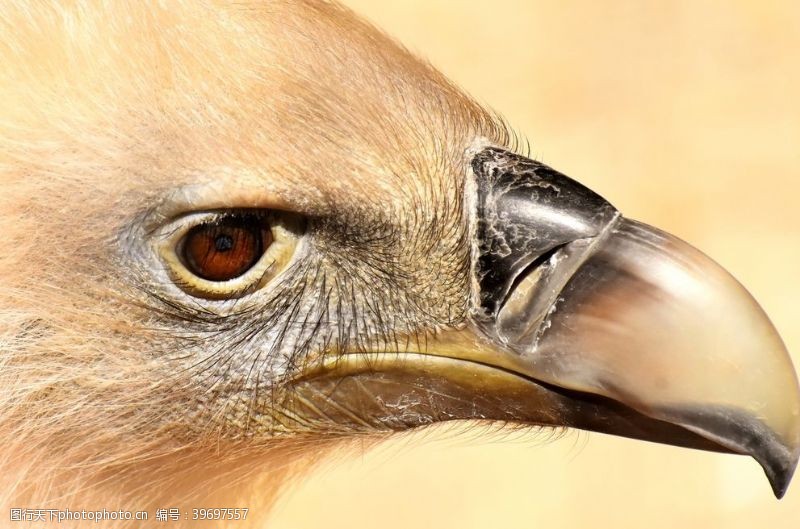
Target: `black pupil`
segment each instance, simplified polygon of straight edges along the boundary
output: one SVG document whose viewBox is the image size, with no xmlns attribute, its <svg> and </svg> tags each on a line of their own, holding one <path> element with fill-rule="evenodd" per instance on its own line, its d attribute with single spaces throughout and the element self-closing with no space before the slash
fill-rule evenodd
<svg viewBox="0 0 800 529">
<path fill-rule="evenodd" d="M 230 251 L 233 247 L 234 243 L 233 238 L 229 235 L 225 234 L 221 234 L 216 237 L 214 242 L 215 246 L 215 250 L 219 252 L 225 252 Z"/>
</svg>

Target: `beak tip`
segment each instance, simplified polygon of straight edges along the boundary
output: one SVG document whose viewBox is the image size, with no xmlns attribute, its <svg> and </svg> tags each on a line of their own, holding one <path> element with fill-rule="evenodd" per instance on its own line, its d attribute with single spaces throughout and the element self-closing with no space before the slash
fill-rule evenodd
<svg viewBox="0 0 800 529">
<path fill-rule="evenodd" d="M 776 498 L 781 499 L 786 493 L 795 471 L 800 457 L 800 446 L 797 446 L 792 452 L 783 447 L 780 454 L 776 450 L 767 451 L 760 457 L 756 456 L 757 461 L 762 467 L 769 481 Z"/>
<path fill-rule="evenodd" d="M 662 418 L 680 425 L 734 453 L 750 456 L 757 461 L 764 471 L 776 498 L 781 499 L 786 493 L 800 458 L 800 437 L 793 435 L 788 436 L 790 440 L 786 438 L 786 434 L 778 434 L 761 420 L 746 412 L 736 411 L 729 408 L 710 408 L 706 407 L 679 411 L 674 409 L 664 412 Z"/>
<path fill-rule="evenodd" d="M 782 463 L 759 461 L 763 468 L 772 488 L 774 494 L 777 499 L 781 499 L 785 494 L 788 488 L 794 473 L 797 463 L 797 457 L 793 457 Z"/>
</svg>

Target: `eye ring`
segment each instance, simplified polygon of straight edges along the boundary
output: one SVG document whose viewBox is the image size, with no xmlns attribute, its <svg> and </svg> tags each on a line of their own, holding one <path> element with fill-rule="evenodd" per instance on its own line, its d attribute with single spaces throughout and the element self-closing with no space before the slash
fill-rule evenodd
<svg viewBox="0 0 800 529">
<path fill-rule="evenodd" d="M 270 283 L 287 267 L 294 257 L 305 230 L 305 218 L 297 214 L 278 211 L 250 209 L 230 209 L 186 214 L 161 227 L 155 237 L 156 250 L 165 265 L 165 270 L 174 284 L 187 293 L 195 297 L 216 300 L 235 299 L 251 293 Z M 203 249 L 217 250 L 217 235 L 226 235 L 232 240 L 219 242 L 222 249 L 222 260 L 217 263 L 214 259 L 204 264 L 220 264 L 218 268 L 211 269 L 199 266 L 203 260 Z M 232 245 L 228 251 L 235 249 L 240 252 L 230 263 L 224 255 L 228 244 Z M 188 244 L 193 236 L 200 237 L 193 252 Z"/>
</svg>

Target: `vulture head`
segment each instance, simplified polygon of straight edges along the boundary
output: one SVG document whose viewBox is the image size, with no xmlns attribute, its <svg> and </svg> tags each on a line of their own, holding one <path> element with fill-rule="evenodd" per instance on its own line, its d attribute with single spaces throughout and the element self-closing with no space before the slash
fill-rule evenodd
<svg viewBox="0 0 800 529">
<path fill-rule="evenodd" d="M 735 279 L 695 248 L 656 228 L 627 219 L 607 200 L 550 167 L 524 156 L 508 127 L 429 66 L 336 3 L 319 0 L 239 2 L 9 2 L 0 15 L 0 334 L 0 489 L 5 506 L 155 506 L 187 498 L 268 500 L 299 468 L 341 446 L 444 421 L 475 420 L 501 424 L 577 428 L 686 447 L 751 455 L 761 464 L 777 496 L 784 494 L 800 453 L 800 400 L 795 372 L 781 339 L 761 308 Z"/>
</svg>

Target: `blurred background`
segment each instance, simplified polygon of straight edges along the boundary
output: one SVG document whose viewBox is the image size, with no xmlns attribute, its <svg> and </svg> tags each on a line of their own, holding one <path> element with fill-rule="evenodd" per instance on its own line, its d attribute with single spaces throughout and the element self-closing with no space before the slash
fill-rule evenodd
<svg viewBox="0 0 800 529">
<path fill-rule="evenodd" d="M 347 4 L 423 56 L 480 101 L 502 113 L 532 143 L 532 155 L 598 191 L 629 216 L 666 229 L 705 251 L 744 283 L 769 313 L 800 366 L 800 39 L 800 1 L 715 1 L 413 0 L 346 0 Z M 575 431 L 553 441 L 544 436 L 481 439 L 474 433 L 459 434 L 451 426 L 406 437 L 360 455 L 329 462 L 279 501 L 270 526 L 289 529 L 560 528 L 743 528 L 795 529 L 800 527 L 800 479 L 782 501 L 776 501 L 759 466 L 748 458 L 687 450 Z"/>
</svg>

